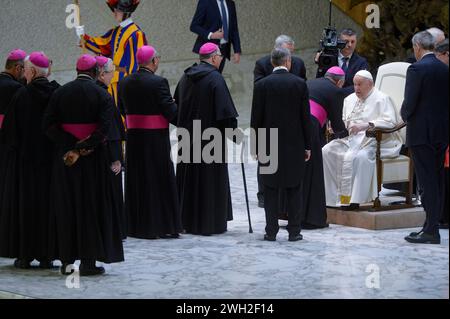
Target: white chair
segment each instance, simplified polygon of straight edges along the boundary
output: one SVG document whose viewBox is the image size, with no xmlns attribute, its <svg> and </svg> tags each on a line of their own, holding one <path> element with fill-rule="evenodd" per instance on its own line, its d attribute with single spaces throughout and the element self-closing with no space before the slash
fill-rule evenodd
<svg viewBox="0 0 450 319">
<path fill-rule="evenodd" d="M 413 181 L 413 163 L 409 156 L 400 155 L 396 158 L 381 159 L 380 152 L 381 141 L 384 134 L 392 134 L 399 131 L 404 144 L 406 137 L 406 124 L 401 121 L 400 112 L 404 98 L 407 70 L 410 64 L 401 62 L 396 62 L 383 65 L 379 67 L 375 85 L 378 89 L 390 97 L 397 111 L 398 117 L 401 123 L 392 129 L 382 129 L 376 128 L 368 130 L 366 134 L 371 137 L 375 137 L 377 141 L 376 164 L 378 184 L 378 195 L 372 207 L 371 211 L 389 210 L 413 207 L 412 201 Z M 379 196 L 382 188 L 382 184 L 393 183 L 404 183 L 408 183 L 408 187 L 405 204 L 397 204 L 382 207 Z"/>
</svg>

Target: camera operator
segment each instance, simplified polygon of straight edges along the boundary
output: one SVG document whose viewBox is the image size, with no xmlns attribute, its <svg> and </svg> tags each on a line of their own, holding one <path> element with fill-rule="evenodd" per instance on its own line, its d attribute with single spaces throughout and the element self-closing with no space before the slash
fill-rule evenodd
<svg viewBox="0 0 450 319">
<path fill-rule="evenodd" d="M 338 66 L 342 68 L 346 74 L 344 89 L 348 96 L 354 92 L 353 83 L 353 79 L 356 73 L 361 70 L 368 70 L 369 67 L 366 59 L 358 55 L 355 51 L 357 44 L 357 34 L 353 29 L 347 28 L 340 32 L 339 40 L 346 42 L 346 46 L 338 51 Z M 316 56 L 315 62 L 319 64 L 319 59 L 322 52 L 319 52 Z"/>
</svg>

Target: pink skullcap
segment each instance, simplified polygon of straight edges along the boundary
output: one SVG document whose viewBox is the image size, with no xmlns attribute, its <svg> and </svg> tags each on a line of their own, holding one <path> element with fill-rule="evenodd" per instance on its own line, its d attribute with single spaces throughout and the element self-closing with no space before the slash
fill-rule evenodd
<svg viewBox="0 0 450 319">
<path fill-rule="evenodd" d="M 339 76 L 345 76 L 345 73 L 343 69 L 339 67 L 335 66 L 331 68 L 326 72 L 326 73 Z"/>
<path fill-rule="evenodd" d="M 49 58 L 42 52 L 32 52 L 29 57 L 29 61 L 34 65 L 41 68 L 48 68 L 50 64 Z"/>
<path fill-rule="evenodd" d="M 80 56 L 77 62 L 77 64 L 76 66 L 78 71 L 87 71 L 91 69 L 96 66 L 97 62 L 97 60 L 92 56 L 87 54 L 83 54 L 85 55 Z"/>
<path fill-rule="evenodd" d="M 153 58 L 154 58 L 156 50 L 151 46 L 144 46 L 137 50 L 137 58 L 138 64 L 143 64 L 147 63 Z"/>
<path fill-rule="evenodd" d="M 104 67 L 108 62 L 109 61 L 108 58 L 107 58 L 103 56 L 96 56 L 95 58 L 98 66 L 100 67 Z"/>
<path fill-rule="evenodd" d="M 220 48 L 215 44 L 210 42 L 205 44 L 200 48 L 199 54 L 202 55 L 208 55 L 217 51 Z"/>
<path fill-rule="evenodd" d="M 18 61 L 23 60 L 25 59 L 27 55 L 26 52 L 20 49 L 16 49 L 12 51 L 11 51 L 8 56 L 7 60 L 14 61 Z"/>
</svg>

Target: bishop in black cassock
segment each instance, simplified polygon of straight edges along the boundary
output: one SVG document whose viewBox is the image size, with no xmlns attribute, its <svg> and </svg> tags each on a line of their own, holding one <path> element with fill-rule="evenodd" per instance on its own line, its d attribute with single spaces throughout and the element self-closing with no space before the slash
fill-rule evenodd
<svg viewBox="0 0 450 319">
<path fill-rule="evenodd" d="M 9 248 L 1 251 L 1 256 L 12 258 L 17 258 L 14 265 L 19 268 L 30 268 L 30 262 L 36 259 L 40 262 L 40 268 L 52 268 L 51 262 L 56 256 L 56 252 L 49 250 L 49 239 L 54 236 L 55 226 L 49 215 L 51 167 L 53 148 L 52 144 L 42 130 L 42 119 L 48 105 L 50 98 L 59 85 L 54 82 L 50 83 L 47 79 L 49 60 L 42 52 L 35 52 L 30 55 L 25 63 L 25 76 L 29 84 L 18 90 L 11 103 L 10 110 L 3 126 L 5 143 L 10 146 L 13 151 L 9 153 L 10 163 L 15 162 L 13 166 L 8 167 L 9 171 L 5 184 L 17 186 L 8 189 L 8 194 L 3 201 L 4 205 L 2 211 L 3 218 L 0 227 L 2 234 L 8 234 L 7 238 L 3 238 L 1 246 Z"/>
<path fill-rule="evenodd" d="M 77 61 L 78 78 L 58 89 L 51 98 L 43 123 L 44 130 L 55 145 L 56 150 L 53 158 L 51 192 L 53 196 L 49 213 L 55 218 L 57 229 L 57 240 L 58 254 L 63 264 L 61 271 L 64 275 L 70 273 L 69 265 L 81 258 L 80 275 L 95 275 L 104 273 L 103 267 L 96 267 L 95 261 L 112 263 L 124 261 L 119 215 L 112 204 L 111 176 L 107 146 L 107 138 L 112 119 L 114 104 L 112 97 L 95 83 L 97 72 L 97 62 L 92 56 L 84 55 Z"/>
<path fill-rule="evenodd" d="M 227 222 L 233 219 L 228 170 L 228 166 L 225 160 L 226 137 L 225 136 L 225 128 L 236 128 L 238 115 L 225 81 L 218 69 L 223 58 L 217 46 L 211 43 L 206 43 L 200 50 L 200 64 L 195 64 L 186 70 L 176 89 L 175 96 L 179 108 L 177 126 L 190 132 L 190 161 L 179 163 L 177 167 L 177 180 L 183 224 L 186 233 L 205 235 L 219 234 L 227 231 Z M 194 143 L 200 143 L 193 139 L 194 120 L 200 120 L 202 133 L 209 128 L 217 128 L 221 133 L 221 143 L 222 149 L 217 151 L 222 151 L 222 160 L 206 163 L 202 157 L 200 163 L 193 163 L 193 157 L 200 154 L 193 154 L 196 150 Z M 201 142 L 201 149 L 212 140 L 208 139 Z"/>
<path fill-rule="evenodd" d="M 129 219 L 128 228 L 128 236 L 146 239 L 153 239 L 170 237 L 177 238 L 182 229 L 179 207 L 174 166 L 170 157 L 171 147 L 169 136 L 169 122 L 175 119 L 177 107 L 170 93 L 169 85 L 167 80 L 155 74 L 160 60 L 155 49 L 149 46 L 145 46 L 138 50 L 137 58 L 140 65 L 138 72 L 127 77 L 119 83 L 119 106 L 125 111 L 127 123 L 126 197 L 126 211 Z"/>
<path fill-rule="evenodd" d="M 323 167 L 322 148 L 326 143 L 326 138 L 325 133 L 327 120 L 329 121 L 335 137 L 340 138 L 347 136 L 348 134 L 342 119 L 342 109 L 344 99 L 347 93 L 341 89 L 345 79 L 345 73 L 338 67 L 334 67 L 328 70 L 324 78 L 320 78 L 308 81 L 307 84 L 309 92 L 311 115 L 311 154 L 311 160 L 306 163 L 305 170 L 302 207 L 302 228 L 307 229 L 311 229 L 328 227 L 327 218 Z"/>
<path fill-rule="evenodd" d="M 3 201 L 10 197 L 12 191 L 16 192 L 17 182 L 16 178 L 11 178 L 11 173 L 15 172 L 16 168 L 16 152 L 5 142 L 4 133 L 4 125 L 7 115 L 10 110 L 10 105 L 14 96 L 22 86 L 21 81 L 24 75 L 24 60 L 28 54 L 21 50 L 15 50 L 10 52 L 7 58 L 5 70 L 0 73 L 0 255 L 5 257 L 14 255 L 11 253 L 17 249 L 10 246 L 10 243 L 17 243 L 16 234 L 9 231 L 9 225 L 17 222 L 17 215 L 4 214 L 5 211 L 17 210 L 17 207 L 6 207 L 12 203 Z M 9 180 L 11 183 L 7 185 L 6 180 Z M 15 220 L 9 220 L 12 216 Z"/>
</svg>

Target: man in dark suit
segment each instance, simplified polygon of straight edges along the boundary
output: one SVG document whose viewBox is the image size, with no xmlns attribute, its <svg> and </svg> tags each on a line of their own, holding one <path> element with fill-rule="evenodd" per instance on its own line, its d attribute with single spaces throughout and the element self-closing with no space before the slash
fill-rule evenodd
<svg viewBox="0 0 450 319">
<path fill-rule="evenodd" d="M 272 64 L 271 59 L 271 55 L 267 55 L 257 61 L 255 65 L 254 74 L 254 83 L 260 80 L 273 73 L 274 66 Z M 306 69 L 305 64 L 301 58 L 295 56 L 291 56 L 291 67 L 289 72 L 305 80 L 306 82 Z M 275 48 L 285 48 L 289 50 L 292 55 L 295 50 L 295 44 L 294 40 L 290 37 L 286 35 L 279 35 L 275 41 Z M 258 199 L 258 206 L 262 208 L 264 207 L 264 186 L 261 179 L 260 174 L 257 174 L 258 180 L 258 191 L 257 195 Z"/>
<path fill-rule="evenodd" d="M 338 59 L 339 66 L 343 69 L 346 74 L 344 89 L 348 95 L 354 93 L 354 88 L 353 79 L 357 72 L 361 70 L 368 70 L 369 68 L 367 61 L 364 57 L 359 56 L 355 51 L 357 44 L 357 35 L 355 31 L 349 28 L 348 28 L 341 31 L 340 35 L 340 39 L 347 42 L 346 47 L 339 52 Z"/>
<path fill-rule="evenodd" d="M 302 182 L 304 177 L 305 161 L 309 161 L 311 154 L 311 123 L 308 90 L 305 81 L 289 72 L 291 65 L 291 55 L 289 50 L 284 48 L 276 48 L 272 53 L 272 63 L 274 67 L 273 73 L 255 84 L 251 120 L 251 128 L 256 131 L 256 143 L 252 143 L 252 155 L 256 155 L 260 164 L 260 170 L 262 181 L 265 187 L 264 195 L 266 219 L 266 233 L 263 240 L 274 241 L 279 230 L 278 215 L 280 208 L 280 198 L 285 197 L 287 205 L 289 241 L 297 241 L 302 239 L 301 230 L 301 197 Z M 266 137 L 260 134 L 260 129 L 265 129 Z M 278 151 L 277 153 L 273 151 L 274 146 Z M 275 137 L 276 146 L 272 144 Z M 277 137 L 273 135 L 276 129 Z"/>
<path fill-rule="evenodd" d="M 236 9 L 234 0 L 199 0 L 197 8 L 190 27 L 190 30 L 198 36 L 193 49 L 193 52 L 198 54 L 200 49 L 205 43 L 210 42 L 214 43 L 219 46 L 222 54 L 226 59 L 231 60 L 231 45 L 233 45 L 234 53 L 233 59 L 234 63 L 240 63 L 241 48 Z M 219 69 L 222 74 L 225 64 L 225 59 L 223 59 Z"/>
<path fill-rule="evenodd" d="M 433 36 L 427 30 L 416 34 L 412 40 L 415 55 L 418 62 L 409 67 L 406 80 L 405 97 L 400 114 L 407 125 L 407 132 L 406 145 L 410 148 L 416 171 L 423 206 L 426 212 L 426 220 L 422 231 L 412 233 L 404 239 L 408 242 L 438 244 L 440 243 L 439 226 L 439 220 L 443 203 L 444 165 L 445 151 L 448 145 L 449 111 L 448 107 L 449 103 L 448 87 L 449 83 L 447 66 L 438 60 L 433 52 L 434 46 Z"/>
<path fill-rule="evenodd" d="M 267 55 L 257 61 L 255 65 L 254 74 L 254 81 L 255 83 L 268 75 L 272 74 L 274 68 L 271 62 L 271 56 Z M 306 69 L 304 61 L 300 58 L 292 55 L 292 65 L 290 70 L 290 74 L 291 73 L 298 76 L 305 80 L 306 80 Z M 294 40 L 290 37 L 286 35 L 281 35 L 276 38 L 275 44 L 275 48 L 285 48 L 289 50 L 293 55 L 295 50 L 295 44 Z"/>
</svg>

